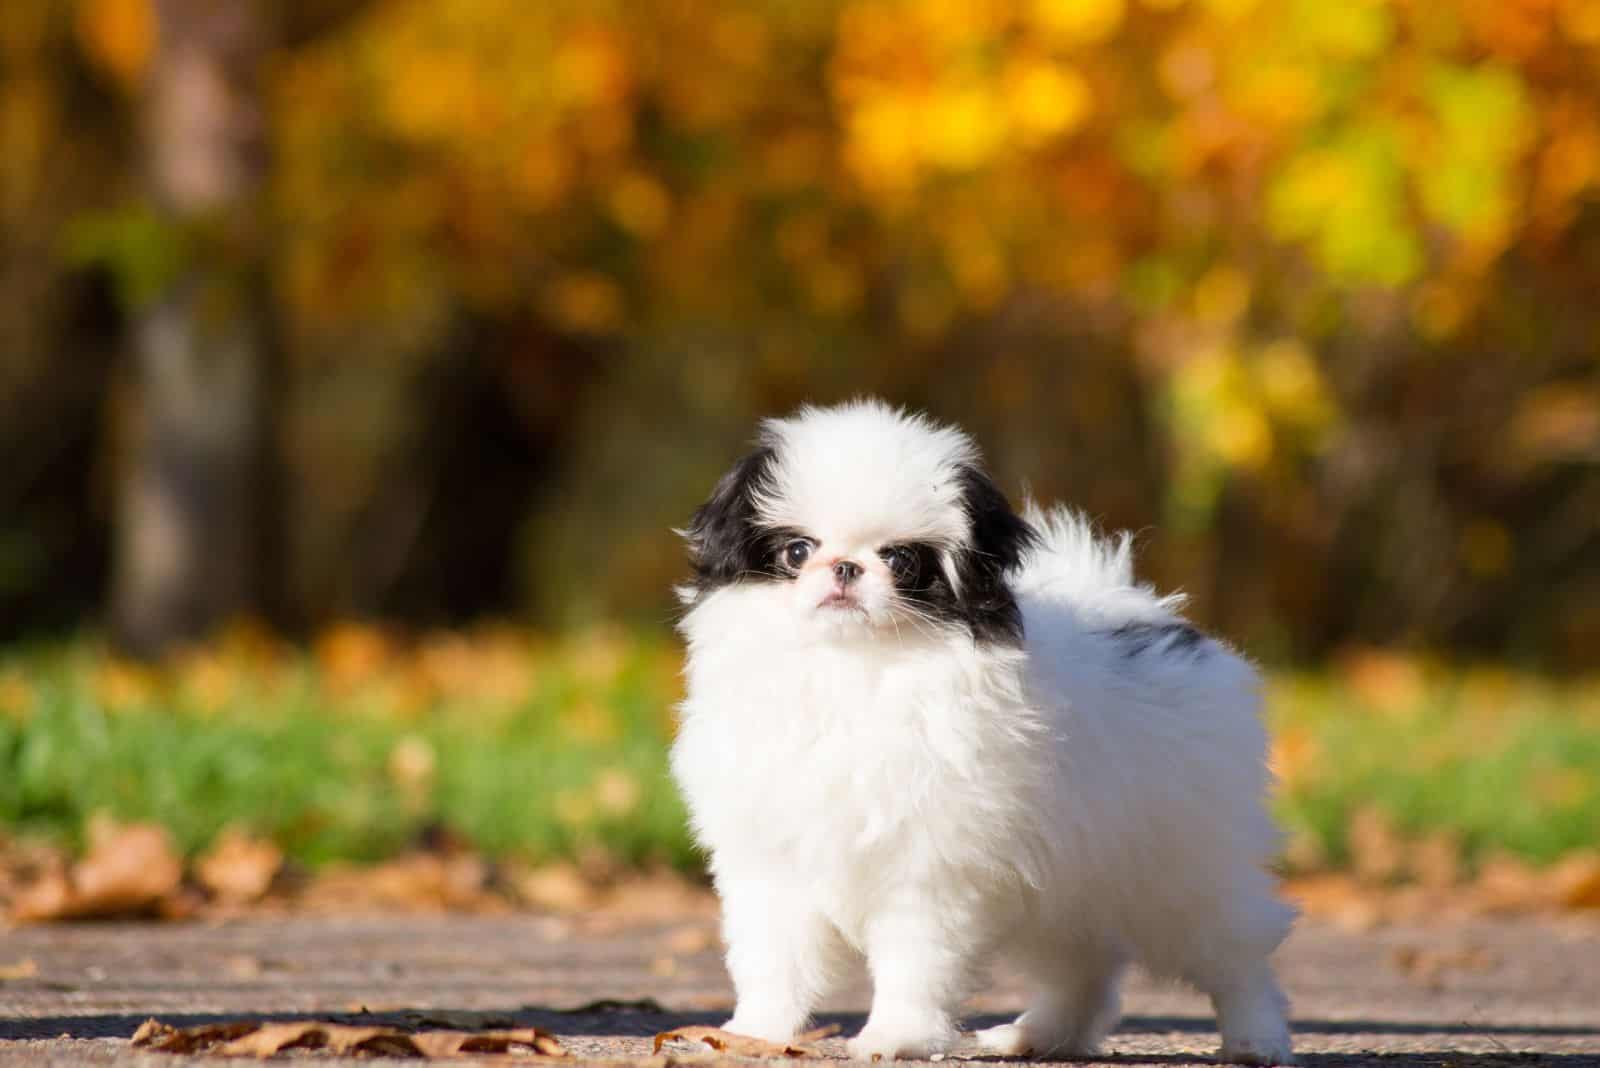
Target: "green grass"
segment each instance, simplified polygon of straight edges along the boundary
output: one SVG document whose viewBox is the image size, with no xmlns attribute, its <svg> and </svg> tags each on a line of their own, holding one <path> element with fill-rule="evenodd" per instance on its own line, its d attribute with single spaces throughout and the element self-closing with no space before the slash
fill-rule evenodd
<svg viewBox="0 0 1600 1068">
<path fill-rule="evenodd" d="M 404 647 L 358 632 L 311 653 L 250 654 L 223 644 L 154 673 L 107 660 L 89 642 L 0 654 L 0 830 L 77 843 L 94 812 L 168 826 L 185 852 L 198 852 L 230 824 L 271 837 L 302 861 L 371 860 L 397 853 L 429 825 L 446 825 L 491 855 L 546 859 L 601 848 L 626 863 L 697 864 L 665 767 L 678 655 L 666 641 L 604 634 L 548 646 L 526 635 L 447 636 Z M 1402 662 L 1398 681 L 1345 670 L 1274 676 L 1268 696 L 1281 780 L 1275 804 L 1299 855 L 1339 868 L 1361 847 L 1350 835 L 1353 814 L 1375 807 L 1407 836 L 1451 835 L 1468 858 L 1499 849 L 1539 863 L 1600 843 L 1600 685 L 1551 683 L 1497 672 L 1447 672 Z"/>
<path fill-rule="evenodd" d="M 599 846 L 628 863 L 694 864 L 680 804 L 666 777 L 667 705 L 660 682 L 661 649 L 645 644 L 624 653 L 610 678 L 585 684 L 557 663 L 542 668 L 526 696 L 498 702 L 443 699 L 397 702 L 371 690 L 341 699 L 331 697 L 310 664 L 298 663 L 276 673 L 271 686 L 249 684 L 218 707 L 201 706 L 171 685 L 115 708 L 98 695 L 88 654 L 41 656 L 3 667 L 27 680 L 27 711 L 0 716 L 0 827 L 75 842 L 92 812 L 164 824 L 187 853 L 199 850 L 229 824 L 270 836 L 302 861 L 371 860 L 396 853 L 429 825 L 445 825 L 491 854 L 548 858 Z"/>
<path fill-rule="evenodd" d="M 1488 670 L 1448 672 L 1436 670 L 1421 672 L 1412 690 L 1380 698 L 1327 674 L 1278 677 L 1269 688 L 1269 705 L 1282 774 L 1277 801 L 1278 814 L 1290 832 L 1311 842 L 1330 867 L 1346 866 L 1361 846 L 1351 836 L 1352 816 L 1366 807 L 1380 811 L 1406 839 L 1445 834 L 1459 843 L 1462 858 L 1469 862 L 1491 851 L 1503 851 L 1542 865 L 1575 850 L 1600 847 L 1600 687 L 1593 682 L 1560 684 Z"/>
</svg>

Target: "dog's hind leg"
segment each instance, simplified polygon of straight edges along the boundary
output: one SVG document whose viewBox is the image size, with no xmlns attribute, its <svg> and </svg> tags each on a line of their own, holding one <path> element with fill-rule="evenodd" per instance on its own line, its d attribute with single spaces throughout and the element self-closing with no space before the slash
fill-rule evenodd
<svg viewBox="0 0 1600 1068">
<path fill-rule="evenodd" d="M 1104 1039 L 1120 1019 L 1119 987 L 1127 955 L 1111 945 L 1078 944 L 1061 947 L 1058 953 L 1045 953 L 1035 949 L 1019 962 L 1035 990 L 1029 1008 L 1012 1023 L 983 1030 L 975 1037 L 985 1050 L 1002 1055 L 1042 1058 L 1091 1056 L 1097 1054 Z"/>
</svg>

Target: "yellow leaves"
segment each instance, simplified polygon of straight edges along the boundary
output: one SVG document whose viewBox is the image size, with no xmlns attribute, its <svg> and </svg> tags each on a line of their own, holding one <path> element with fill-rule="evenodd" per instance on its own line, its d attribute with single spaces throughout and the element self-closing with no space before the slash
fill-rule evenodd
<svg viewBox="0 0 1600 1068">
<path fill-rule="evenodd" d="M 1285 338 L 1266 343 L 1256 354 L 1254 373 L 1258 388 L 1266 408 L 1280 422 L 1316 439 L 1334 423 L 1338 414 L 1337 407 L 1311 351 L 1297 339 Z"/>
<path fill-rule="evenodd" d="M 1278 173 L 1268 192 L 1266 220 L 1270 229 L 1279 237 L 1306 242 L 1320 267 L 1337 279 L 1397 286 L 1412 279 L 1424 265 L 1419 239 L 1406 219 L 1406 175 L 1392 135 L 1383 127 L 1347 129 L 1330 142 L 1297 154 Z"/>
<path fill-rule="evenodd" d="M 1005 95 L 1011 121 L 1022 144 L 1036 146 L 1071 131 L 1083 122 L 1091 109 L 1091 92 L 1085 79 L 1076 71 L 1062 65 L 1039 62 L 1020 63 L 1009 72 L 1009 85 Z"/>
<path fill-rule="evenodd" d="M 159 674 L 150 666 L 129 660 L 113 657 L 104 660 L 98 664 L 94 673 L 94 691 L 96 699 L 101 706 L 112 712 L 149 704 L 157 694 L 160 684 Z"/>
<path fill-rule="evenodd" d="M 920 136 L 925 157 L 934 165 L 950 171 L 972 170 L 990 161 L 1005 139 L 1002 115 L 993 90 L 984 85 L 970 84 L 947 87 L 939 91 L 924 104 Z"/>
<path fill-rule="evenodd" d="M 1321 450 L 1338 424 L 1339 411 L 1312 352 L 1296 339 L 1282 338 L 1252 346 L 1221 340 L 1192 353 L 1172 370 L 1168 388 L 1180 458 L 1172 493 L 1173 521 L 1180 524 L 1200 524 L 1209 517 L 1228 471 L 1283 478 L 1294 461 Z M 1229 267 L 1214 268 L 1197 292 L 1205 301 L 1196 318 L 1208 317 L 1226 332 L 1243 312 L 1249 294 Z"/>
<path fill-rule="evenodd" d="M 1124 0 L 1035 0 L 1031 6 L 1031 13 L 1043 32 L 1050 38 L 1063 45 L 1073 46 L 1101 42 L 1115 32 L 1122 22 L 1124 13 Z"/>
<path fill-rule="evenodd" d="M 395 131 L 403 136 L 422 141 L 456 139 L 463 126 L 471 126 L 481 98 L 488 90 L 482 83 L 481 74 L 469 55 L 447 50 L 418 50 L 404 54 L 398 77 L 389 83 L 387 114 Z"/>
<path fill-rule="evenodd" d="M 1180 419 L 1197 446 L 1229 467 L 1256 472 L 1266 467 L 1286 437 L 1297 438 L 1314 447 L 1333 423 L 1337 411 L 1312 355 L 1298 340 L 1278 339 L 1252 351 L 1218 347 L 1187 360 L 1175 371 L 1173 383 Z M 1242 299 L 1225 275 L 1210 284 L 1212 302 L 1236 314 L 1243 309 Z"/>
<path fill-rule="evenodd" d="M 608 205 L 612 216 L 622 228 L 642 238 L 652 237 L 659 233 L 669 220 L 671 203 L 668 193 L 661 183 L 648 175 L 637 172 L 628 172 L 619 176 L 612 186 L 608 199 Z"/>
<path fill-rule="evenodd" d="M 879 191 L 902 192 L 912 185 L 918 174 L 920 159 L 918 128 L 920 121 L 918 109 L 912 100 L 900 93 L 884 92 L 856 106 L 849 115 L 847 131 L 846 158 L 857 177 L 867 188 Z"/>
<path fill-rule="evenodd" d="M 948 19 L 916 5 L 853 4 L 841 15 L 831 81 L 836 103 L 845 115 L 845 156 L 857 180 L 873 194 L 899 204 L 922 182 L 944 173 L 978 173 L 1004 166 L 1018 150 L 1035 150 L 1079 128 L 1092 110 L 1092 93 L 1081 71 L 1052 57 L 1048 42 L 1087 42 L 1109 33 L 1121 19 L 1122 0 L 1042 0 L 1026 14 L 1039 39 L 1005 33 L 992 5 L 976 2 L 952 2 Z"/>
<path fill-rule="evenodd" d="M 850 114 L 846 154 L 858 179 L 870 190 L 905 193 L 927 174 L 975 172 L 995 165 L 1012 148 L 1036 149 L 1079 128 L 1092 110 L 1092 93 L 1085 78 L 1069 66 L 1028 58 L 1010 66 L 1001 82 L 958 78 L 921 91 L 888 86 L 864 92 Z"/>
<path fill-rule="evenodd" d="M 1429 135 L 1413 150 L 1419 154 L 1414 164 L 1424 208 L 1433 217 L 1453 229 L 1481 257 L 1497 253 L 1509 237 L 1516 208 L 1512 192 L 1512 168 L 1523 152 L 1531 129 L 1521 81 L 1507 68 L 1486 64 L 1469 68 L 1440 63 L 1430 72 L 1424 87 L 1435 120 Z"/>
<path fill-rule="evenodd" d="M 1206 272 L 1194 286 L 1193 301 L 1195 315 L 1202 322 L 1225 326 L 1235 323 L 1248 309 L 1251 291 L 1250 279 L 1241 271 L 1228 265 L 1219 265 Z"/>
<path fill-rule="evenodd" d="M 76 29 L 85 52 L 129 89 L 137 86 L 142 79 L 154 47 L 156 28 L 150 0 L 80 0 L 76 12 Z"/>
<path fill-rule="evenodd" d="M 617 104 L 628 91 L 630 64 L 622 39 L 608 28 L 595 23 L 571 33 L 557 49 L 551 67 L 551 83 L 557 99 L 564 105 L 585 108 L 601 104 Z"/>
</svg>

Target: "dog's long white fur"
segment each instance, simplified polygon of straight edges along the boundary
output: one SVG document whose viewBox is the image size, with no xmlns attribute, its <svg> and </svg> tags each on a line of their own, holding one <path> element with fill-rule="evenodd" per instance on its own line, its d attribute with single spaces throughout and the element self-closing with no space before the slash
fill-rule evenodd
<svg viewBox="0 0 1600 1068">
<path fill-rule="evenodd" d="M 1243 658 L 1213 639 L 1172 640 L 1182 598 L 1159 596 L 1133 579 L 1129 538 L 1106 541 L 1068 510 L 1026 512 L 1042 537 L 1009 578 L 1025 620 L 1022 646 L 975 642 L 970 635 L 901 613 L 861 626 L 812 626 L 790 583 L 734 582 L 694 599 L 681 626 L 689 642 L 688 687 L 671 761 L 723 901 L 727 960 L 739 1001 L 729 1029 L 774 1040 L 792 1038 L 853 954 L 865 954 L 875 986 L 870 1020 L 850 1046 L 853 1056 L 917 1057 L 948 1048 L 956 1037 L 954 1015 L 997 955 L 1021 969 L 1033 985 L 1033 1003 L 1015 1022 L 979 1034 L 984 1047 L 1003 1054 L 1090 1055 L 1118 1019 L 1117 980 L 1128 961 L 1194 984 L 1213 998 L 1227 1060 L 1282 1064 L 1292 1059 L 1284 1003 L 1267 961 L 1293 919 L 1265 869 L 1277 837 L 1262 804 L 1267 784 L 1256 672 Z M 870 403 L 767 424 L 781 460 L 767 506 L 807 529 L 892 528 L 910 513 L 919 529 L 952 524 L 951 500 L 927 491 L 929 473 L 976 454 L 966 436 Z M 895 462 L 850 461 L 891 453 Z"/>
</svg>

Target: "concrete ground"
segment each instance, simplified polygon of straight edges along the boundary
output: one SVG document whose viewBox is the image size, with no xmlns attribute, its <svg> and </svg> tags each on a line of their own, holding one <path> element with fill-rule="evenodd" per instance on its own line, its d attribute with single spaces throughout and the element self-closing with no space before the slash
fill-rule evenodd
<svg viewBox="0 0 1600 1068">
<path fill-rule="evenodd" d="M 594 1060 L 649 1056 L 651 1034 L 685 1024 L 722 1022 L 732 1001 L 707 914 L 638 925 L 599 914 L 562 917 L 255 918 L 208 924 L 94 924 L 22 928 L 0 933 L 0 1063 L 28 1065 L 105 1064 L 177 1065 L 200 1059 L 133 1049 L 128 1036 L 150 1015 L 179 1026 L 238 1018 L 329 1018 L 419 1026 L 540 1026 L 555 1032 L 572 1055 Z M 1317 1068 L 1536 1065 L 1600 1068 L 1600 921 L 1575 918 L 1460 921 L 1388 926 L 1359 932 L 1305 920 L 1279 953 L 1279 969 L 1290 994 L 1302 1063 Z M 1123 1065 L 1204 1063 L 1217 1042 L 1207 1004 L 1191 992 L 1156 986 L 1136 975 L 1125 992 L 1126 1017 L 1110 1041 L 1107 1059 Z M 1002 976 L 973 1005 L 969 1025 L 985 1025 L 1018 1008 L 1021 993 Z M 839 997 L 828 1017 L 854 1033 L 866 1004 L 863 988 Z M 822 1043 L 826 1053 L 842 1055 L 841 1038 Z M 668 1047 L 685 1058 L 689 1047 Z"/>
</svg>

